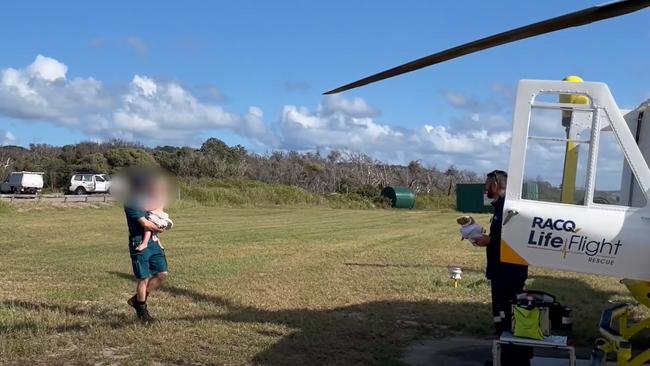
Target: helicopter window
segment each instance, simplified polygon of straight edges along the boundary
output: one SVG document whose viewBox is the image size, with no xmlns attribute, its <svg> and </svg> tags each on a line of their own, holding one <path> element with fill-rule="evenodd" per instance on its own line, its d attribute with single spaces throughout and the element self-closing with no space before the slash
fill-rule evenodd
<svg viewBox="0 0 650 366">
<path fill-rule="evenodd" d="M 545 105 L 541 107 L 532 106 L 526 150 L 522 194 L 522 199 L 559 203 L 584 205 L 585 198 L 588 161 L 591 142 L 592 110 L 584 110 L 564 110 L 558 106 L 552 107 Z M 555 101 L 559 100 L 556 94 Z"/>
<path fill-rule="evenodd" d="M 611 129 L 604 129 L 600 132 L 593 201 L 598 204 L 615 205 L 633 207 L 645 207 L 646 203 L 646 199 L 639 185 L 626 160 L 618 140 Z"/>
</svg>

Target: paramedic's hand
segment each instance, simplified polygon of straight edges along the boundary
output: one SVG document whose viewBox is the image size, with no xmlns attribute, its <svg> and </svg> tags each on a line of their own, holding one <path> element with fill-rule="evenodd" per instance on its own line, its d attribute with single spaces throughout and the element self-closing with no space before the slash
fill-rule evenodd
<svg viewBox="0 0 650 366">
<path fill-rule="evenodd" d="M 486 247 L 489 245 L 490 241 L 490 237 L 486 235 L 483 235 L 483 237 L 475 242 L 476 246 L 482 247 Z"/>
</svg>

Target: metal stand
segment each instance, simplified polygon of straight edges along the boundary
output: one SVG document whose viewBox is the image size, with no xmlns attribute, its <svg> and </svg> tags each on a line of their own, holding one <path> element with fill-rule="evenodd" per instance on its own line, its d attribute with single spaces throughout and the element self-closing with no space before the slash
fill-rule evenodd
<svg viewBox="0 0 650 366">
<path fill-rule="evenodd" d="M 509 332 L 504 332 L 499 339 L 493 341 L 492 354 L 493 352 L 493 366 L 500 366 L 501 354 L 501 344 L 524 346 L 535 348 L 542 348 L 564 350 L 569 353 L 569 366 L 576 366 L 576 359 L 574 347 L 566 344 L 561 344 L 547 339 L 543 340 L 535 340 L 515 337 Z"/>
</svg>

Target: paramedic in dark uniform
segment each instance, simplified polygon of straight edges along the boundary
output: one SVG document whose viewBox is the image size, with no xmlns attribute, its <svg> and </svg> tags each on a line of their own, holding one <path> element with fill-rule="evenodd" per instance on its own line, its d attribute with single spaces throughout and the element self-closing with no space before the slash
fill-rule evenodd
<svg viewBox="0 0 650 366">
<path fill-rule="evenodd" d="M 496 336 L 500 336 L 503 331 L 509 331 L 511 327 L 511 307 L 510 302 L 515 299 L 516 295 L 523 291 L 528 272 L 528 266 L 505 263 L 501 262 L 500 253 L 503 218 L 503 212 L 507 182 L 507 172 L 496 170 L 488 173 L 485 185 L 485 192 L 488 198 L 492 200 L 494 214 L 491 220 L 489 236 L 485 236 L 476 244 L 486 248 L 487 263 L 486 276 L 490 281 L 491 287 L 492 311 Z M 525 347 L 511 347 L 503 347 L 501 365 L 506 366 L 528 366 L 532 357 L 532 349 Z"/>
</svg>

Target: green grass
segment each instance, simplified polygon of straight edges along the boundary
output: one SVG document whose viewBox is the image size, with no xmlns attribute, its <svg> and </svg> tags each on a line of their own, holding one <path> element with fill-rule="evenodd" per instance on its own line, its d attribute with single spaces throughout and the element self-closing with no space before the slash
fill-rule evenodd
<svg viewBox="0 0 650 366">
<path fill-rule="evenodd" d="M 278 184 L 269 184 L 258 181 L 234 179 L 205 179 L 180 179 L 179 184 L 181 195 L 185 204 L 229 208 L 248 208 L 259 207 L 263 208 L 278 207 L 304 208 L 311 207 L 357 209 L 368 209 L 381 207 L 379 197 L 370 197 L 355 193 L 317 194 L 298 187 Z M 449 196 L 442 193 L 420 194 L 416 200 L 416 209 L 453 209 L 455 205 L 455 196 Z"/>
<path fill-rule="evenodd" d="M 10 204 L 4 201 L 0 201 L 0 214 L 8 214 L 13 212 L 14 211 L 14 207 Z"/>
<path fill-rule="evenodd" d="M 0 207 L 0 364 L 127 364 L 304 365 L 395 364 L 403 347 L 414 339 L 459 334 L 486 336 L 491 332 L 488 282 L 483 278 L 484 252 L 460 241 L 453 213 L 420 211 L 303 209 L 230 209 L 184 204 L 170 210 L 176 228 L 163 236 L 170 267 L 170 278 L 163 290 L 151 297 L 150 310 L 160 321 L 151 327 L 139 326 L 125 301 L 133 292 L 123 212 L 117 207 L 81 208 L 28 208 L 24 206 L 8 211 Z M 623 287 L 614 279 L 532 269 L 529 285 L 556 294 L 562 302 L 573 306 L 575 335 L 580 343 L 587 344 L 597 335 L 596 322 L 608 299 L 626 299 Z M 457 289 L 447 278 L 447 267 L 460 265 L 466 274 Z"/>
</svg>

